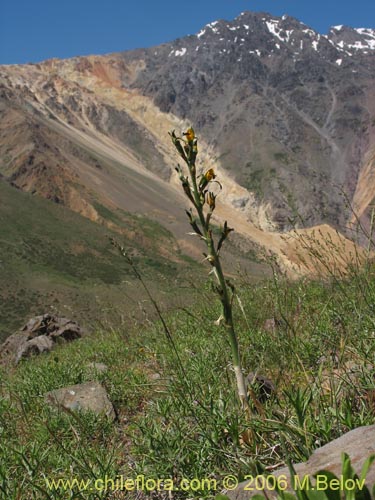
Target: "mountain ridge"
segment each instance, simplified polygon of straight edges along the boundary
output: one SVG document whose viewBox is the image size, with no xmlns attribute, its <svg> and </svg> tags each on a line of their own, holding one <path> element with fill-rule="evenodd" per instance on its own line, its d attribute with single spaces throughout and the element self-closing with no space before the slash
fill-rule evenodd
<svg viewBox="0 0 375 500">
<path fill-rule="evenodd" d="M 335 27 L 324 37 L 292 17 L 245 12 L 234 20 L 209 23 L 199 33 L 154 47 L 101 56 L 86 56 L 22 66 L 1 66 L 1 106 L 4 126 L 0 143 L 0 172 L 23 189 L 66 205 L 93 220 L 99 219 L 94 201 L 128 210 L 140 210 L 164 223 L 169 218 L 182 247 L 192 249 L 181 226 L 183 220 L 175 209 L 183 200 L 177 192 L 178 180 L 174 173 L 175 157 L 167 132 L 194 124 L 200 137 L 202 168 L 215 167 L 223 181 L 223 213 L 233 210 L 234 226 L 237 221 L 258 244 L 271 239 L 273 248 L 279 247 L 275 240 L 292 229 L 327 224 L 348 234 L 346 226 L 354 221 L 352 215 L 330 184 L 340 184 L 358 210 L 364 225 L 369 224 L 369 208 L 373 199 L 368 180 L 373 178 L 374 162 L 371 152 L 375 142 L 375 98 L 371 85 L 375 75 L 375 52 L 369 42 L 365 51 L 363 40 L 372 40 L 373 30 Z M 19 113 L 26 127 L 19 132 L 23 139 L 12 146 L 9 113 Z M 126 180 L 128 175 L 138 188 L 129 191 Z"/>
<path fill-rule="evenodd" d="M 374 52 L 356 47 L 350 55 L 341 45 L 338 36 L 345 38 L 347 29 L 331 30 L 331 35 L 336 37 L 337 44 L 312 30 L 293 18 L 275 20 L 273 16 L 262 18 L 263 14 L 245 14 L 232 22 L 220 21 L 209 24 L 197 34 L 154 48 L 122 53 L 127 61 L 142 59 L 145 68 L 135 82 L 125 82 L 125 86 L 139 89 L 154 100 L 161 109 L 189 119 L 198 126 L 213 147 L 218 149 L 216 137 L 222 137 L 228 142 L 220 148 L 222 154 L 227 155 L 230 148 L 234 164 L 251 155 L 246 147 L 239 148 L 239 155 L 233 154 L 239 123 L 249 121 L 249 110 L 245 117 L 232 106 L 238 116 L 223 118 L 222 95 L 231 97 L 234 88 L 239 105 L 254 106 L 256 114 L 267 119 L 266 130 L 260 133 L 275 150 L 276 161 L 271 157 L 265 158 L 261 151 L 250 160 L 256 167 L 243 162 L 236 180 L 249 190 L 256 191 L 257 186 L 245 178 L 255 174 L 255 184 L 260 174 L 281 167 L 292 158 L 304 200 L 303 190 L 310 190 L 313 179 L 299 175 L 298 169 L 315 168 L 315 164 L 323 163 L 335 171 L 335 182 L 353 194 L 361 160 L 368 148 L 363 139 L 352 141 L 353 129 L 360 127 L 369 135 L 368 143 L 372 145 L 374 133 L 373 121 L 374 111 L 373 93 L 370 87 L 374 79 Z M 287 220 L 291 212 L 280 194 L 280 187 L 273 186 L 265 195 L 269 204 L 275 193 L 277 198 L 274 209 L 269 215 L 279 229 L 288 229 Z M 331 212 L 325 221 L 343 229 L 350 215 L 339 216 L 337 207 L 331 207 L 326 194 L 324 203 Z M 244 132 L 257 147 L 260 141 L 256 129 L 263 125 L 262 119 L 248 123 Z M 305 211 L 303 202 L 297 207 L 309 225 L 322 222 L 321 217 L 312 216 L 310 207 Z M 308 151 L 298 154 L 301 141 L 323 142 L 322 146 L 308 145 Z M 365 95 L 357 81 L 359 69 L 369 94 Z M 364 36 L 363 29 L 348 29 L 360 38 Z M 283 184 L 290 184 L 291 176 L 284 172 Z M 209 54 L 205 57 L 197 55 L 202 48 Z M 300 52 L 301 60 L 295 59 L 294 49 Z M 292 31 L 296 26 L 300 29 L 293 39 Z M 343 85 L 342 77 L 349 76 L 347 85 Z M 263 43 L 264 55 L 259 48 L 259 40 Z M 241 33 L 250 35 L 250 39 L 241 38 Z M 206 36 L 209 40 L 205 45 L 200 43 Z M 335 194 L 334 202 L 339 204 L 339 195 Z M 223 61 L 212 61 L 219 54 Z M 228 81 L 236 79 L 235 85 L 229 86 Z M 315 195 L 314 205 L 318 206 L 319 201 Z M 183 59 L 189 70 L 183 70 Z M 262 144 L 258 149 L 265 149 L 268 144 Z M 280 37 L 288 41 L 289 45 L 280 41 Z M 323 53 L 323 65 L 318 60 Z M 226 79 L 220 78 L 220 73 L 225 73 Z M 292 127 L 295 121 L 299 122 L 298 127 Z M 366 28 L 366 35 L 374 31 Z M 231 168 L 228 161 L 223 168 Z M 344 104 L 350 98 L 353 104 Z M 227 133 L 230 128 L 234 130 L 234 134 Z M 261 183 L 267 184 L 267 176 Z M 158 57 L 166 62 L 155 61 Z M 160 68 L 155 77 L 155 68 Z M 342 163 L 346 164 L 344 168 L 339 168 Z M 250 20 L 255 27 L 250 28 Z M 276 29 L 276 20 L 280 29 Z M 252 45 L 254 37 L 257 43 Z M 238 26 L 241 17 L 242 25 Z"/>
</svg>

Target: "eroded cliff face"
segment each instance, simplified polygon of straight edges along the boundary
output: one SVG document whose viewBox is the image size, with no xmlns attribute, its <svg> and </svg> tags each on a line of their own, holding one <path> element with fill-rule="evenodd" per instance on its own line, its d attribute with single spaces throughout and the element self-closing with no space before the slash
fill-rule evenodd
<svg viewBox="0 0 375 500">
<path fill-rule="evenodd" d="M 99 207 L 143 213 L 162 222 L 173 232 L 182 248 L 198 255 L 187 235 L 183 207 L 186 203 L 179 191 L 175 172 L 176 156 L 168 136 L 169 130 L 181 131 L 191 123 L 199 135 L 201 169 L 215 167 L 223 185 L 216 222 L 225 218 L 246 238 L 277 253 L 286 266 L 294 267 L 282 237 L 294 227 L 327 225 L 345 232 L 348 223 L 355 221 L 340 191 L 343 190 L 365 227 L 369 226 L 369 207 L 374 197 L 375 105 L 375 32 L 371 30 L 334 27 L 327 36 L 322 36 L 291 17 L 275 18 L 265 14 L 244 13 L 232 22 L 218 21 L 203 28 L 200 33 L 153 48 L 103 56 L 78 57 L 68 60 L 52 60 L 39 64 L 0 67 L 0 174 L 20 188 L 65 205 L 95 221 L 102 221 Z"/>
<path fill-rule="evenodd" d="M 375 147 L 371 147 L 364 157 L 363 162 L 363 166 L 360 172 L 357 183 L 352 202 L 353 212 L 350 222 L 353 226 L 355 228 L 359 219 L 363 224 L 365 229 L 371 237 L 370 233 L 373 229 L 371 221 L 373 218 L 372 212 L 374 207 L 375 189 Z"/>
</svg>

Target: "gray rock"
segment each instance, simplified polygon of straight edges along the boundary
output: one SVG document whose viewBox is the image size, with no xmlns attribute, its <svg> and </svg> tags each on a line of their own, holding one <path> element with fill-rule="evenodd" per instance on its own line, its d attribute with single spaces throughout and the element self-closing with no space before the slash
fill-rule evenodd
<svg viewBox="0 0 375 500">
<path fill-rule="evenodd" d="M 105 414 L 109 419 L 114 420 L 116 417 L 113 406 L 109 399 L 106 391 L 102 385 L 94 381 L 71 386 L 55 390 L 48 392 L 45 396 L 46 401 L 52 405 L 73 411 L 91 411 L 98 415 Z"/>
<path fill-rule="evenodd" d="M 51 351 L 53 347 L 53 342 L 51 338 L 45 335 L 42 335 L 22 343 L 19 347 L 16 355 L 15 362 L 18 363 L 22 358 L 26 358 L 32 355 L 37 355 L 42 353 Z"/>
<path fill-rule="evenodd" d="M 76 322 L 69 319 L 55 316 L 48 314 L 44 314 L 30 319 L 19 331 L 8 337 L 0 347 L 0 359 L 5 359 L 18 363 L 21 359 L 26 358 L 33 354 L 39 354 L 51 350 L 54 343 L 61 341 L 71 341 L 79 338 L 84 334 L 81 328 Z M 43 340 L 35 340 L 43 337 Z"/>
<path fill-rule="evenodd" d="M 275 386 L 272 381 L 268 378 L 262 375 L 255 372 L 250 372 L 246 378 L 246 382 L 248 387 L 250 387 L 254 390 L 255 394 L 259 401 L 263 403 L 272 396 L 271 395 L 275 393 Z"/>
<path fill-rule="evenodd" d="M 356 428 L 335 440 L 314 451 L 310 458 L 305 463 L 300 463 L 295 465 L 296 472 L 302 482 L 304 477 L 309 476 L 310 478 L 319 471 L 324 469 L 332 472 L 339 478 L 342 470 L 342 463 L 341 454 L 344 452 L 349 455 L 353 468 L 359 477 L 363 465 L 365 461 L 371 454 L 375 453 L 375 425 Z M 244 488 L 249 485 L 249 481 L 240 483 L 236 489 L 225 493 L 231 500 L 246 500 L 257 494 L 262 493 L 259 491 L 246 491 Z M 277 478 L 286 477 L 289 486 L 288 491 L 292 491 L 289 471 L 287 467 L 283 467 L 272 474 Z M 366 484 L 370 490 L 375 483 L 375 464 L 373 464 L 370 469 L 367 475 Z M 267 489 L 266 491 L 269 498 L 277 498 L 275 491 L 271 491 Z"/>
<path fill-rule="evenodd" d="M 87 366 L 91 371 L 101 373 L 105 373 L 107 370 L 108 372 L 108 367 L 106 364 L 98 362 L 90 362 Z"/>
<path fill-rule="evenodd" d="M 55 330 L 50 333 L 50 337 L 54 338 L 54 340 L 61 339 L 61 340 L 70 341 L 75 340 L 81 337 L 81 330 L 79 326 L 74 322 L 70 322 L 62 326 L 56 330 Z"/>
<path fill-rule="evenodd" d="M 15 361 L 18 352 L 22 347 L 28 340 L 27 336 L 20 332 L 12 334 L 8 337 L 2 345 L 0 345 L 0 360 L 10 359 Z"/>
<path fill-rule="evenodd" d="M 277 324 L 275 318 L 269 318 L 265 320 L 263 325 L 262 328 L 267 332 L 274 333 L 276 330 L 278 325 Z"/>
</svg>

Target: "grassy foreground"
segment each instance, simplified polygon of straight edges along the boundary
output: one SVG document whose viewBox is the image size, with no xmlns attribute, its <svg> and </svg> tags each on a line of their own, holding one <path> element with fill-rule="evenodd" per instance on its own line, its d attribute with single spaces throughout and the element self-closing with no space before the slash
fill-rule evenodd
<svg viewBox="0 0 375 500">
<path fill-rule="evenodd" d="M 247 372 L 256 371 L 270 378 L 276 386 L 275 394 L 257 406 L 251 421 L 238 407 L 226 337 L 214 322 L 220 314 L 220 304 L 213 301 L 209 287 L 200 294 L 199 306 L 176 312 L 167 316 L 166 321 L 173 335 L 174 346 L 166 339 L 162 326 L 156 323 L 146 328 L 120 331 L 103 328 L 92 335 L 68 345 L 61 346 L 50 354 L 26 361 L 13 371 L 4 368 L 1 374 L 0 423 L 0 499 L 93 499 L 142 498 L 148 494 L 156 498 L 211 498 L 222 489 L 220 481 L 224 475 L 232 474 L 241 480 L 247 474 L 272 469 L 289 458 L 295 462 L 306 459 L 313 450 L 353 428 L 375 422 L 375 382 L 373 377 L 375 356 L 375 268 L 369 265 L 365 272 L 355 272 L 344 280 L 290 282 L 279 276 L 258 285 L 239 284 L 234 311 L 243 356 L 242 363 Z M 45 404 L 43 396 L 49 390 L 93 379 L 99 380 L 106 387 L 119 417 L 114 423 L 90 414 L 71 414 L 52 409 Z M 146 479 L 163 479 L 164 486 L 173 480 L 175 485 L 183 479 L 215 479 L 217 491 L 197 486 L 173 493 L 166 491 L 145 491 L 145 484 L 138 483 L 140 491 L 112 491 L 124 483 L 100 482 L 107 478 L 135 478 L 142 473 Z M 49 488 L 47 480 L 73 479 L 84 480 L 71 488 L 61 483 L 56 490 Z M 109 369 L 104 373 L 95 373 L 87 366 L 92 361 L 105 363 Z"/>
</svg>

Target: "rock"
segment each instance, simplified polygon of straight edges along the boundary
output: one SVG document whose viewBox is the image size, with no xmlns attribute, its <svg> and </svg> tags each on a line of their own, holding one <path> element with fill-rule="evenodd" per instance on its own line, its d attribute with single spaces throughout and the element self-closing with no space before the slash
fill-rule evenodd
<svg viewBox="0 0 375 500">
<path fill-rule="evenodd" d="M 106 364 L 102 363 L 94 362 L 90 362 L 87 366 L 89 369 L 95 372 L 102 373 L 106 373 L 104 372 L 108 371 L 108 367 Z"/>
<path fill-rule="evenodd" d="M 98 415 L 105 414 L 109 419 L 114 420 L 116 416 L 113 406 L 109 399 L 106 391 L 102 385 L 97 382 L 93 381 L 85 383 L 54 390 L 45 394 L 46 401 L 52 405 L 73 411 L 91 411 Z"/>
<path fill-rule="evenodd" d="M 22 358 L 26 358 L 32 355 L 37 355 L 42 353 L 51 351 L 53 347 L 53 342 L 51 338 L 45 335 L 42 335 L 22 343 L 18 349 L 15 360 L 17 364 Z"/>
<path fill-rule="evenodd" d="M 10 335 L 0 347 L 0 360 L 7 359 L 11 359 L 15 361 L 18 352 L 27 341 L 28 337 L 19 332 Z"/>
<path fill-rule="evenodd" d="M 276 321 L 275 318 L 269 318 L 265 320 L 263 326 L 262 325 L 263 330 L 270 333 L 274 333 L 276 330 L 277 326 L 278 326 Z"/>
<path fill-rule="evenodd" d="M 268 378 L 262 375 L 255 372 L 250 372 L 246 378 L 247 385 L 251 387 L 254 391 L 257 398 L 263 404 L 275 391 L 275 387 L 272 381 Z"/>
<path fill-rule="evenodd" d="M 330 471 L 338 477 L 340 477 L 342 470 L 342 463 L 341 454 L 344 452 L 349 455 L 353 468 L 358 476 L 366 459 L 375 452 L 375 425 L 356 428 L 355 429 L 314 451 L 310 458 L 305 462 L 294 465 L 297 474 L 302 483 L 304 477 L 309 476 L 310 478 L 319 471 L 324 469 Z M 246 500 L 253 496 L 262 492 L 258 490 L 248 491 L 244 489 L 249 483 L 248 479 L 246 482 L 240 483 L 236 489 L 225 493 L 231 500 Z M 277 478 L 282 476 L 287 478 L 288 486 L 288 491 L 294 491 L 290 488 L 291 482 L 288 467 L 284 467 L 271 474 Z M 370 468 L 366 480 L 366 484 L 370 491 L 375 482 L 375 462 Z M 277 498 L 276 492 L 267 489 L 266 491 L 269 498 Z"/>
<path fill-rule="evenodd" d="M 50 336 L 56 340 L 61 339 L 66 341 L 70 341 L 75 340 L 81 337 L 81 330 L 79 326 L 74 322 L 69 322 L 69 323 L 63 326 L 57 330 L 50 332 Z"/>
<path fill-rule="evenodd" d="M 14 362 L 18 363 L 21 359 L 26 358 L 33 354 L 38 354 L 49 351 L 53 348 L 53 344 L 60 341 L 71 341 L 80 338 L 83 333 L 82 329 L 76 322 L 69 319 L 55 316 L 49 314 L 45 314 L 30 319 L 19 331 L 8 337 L 0 347 L 0 359 L 9 359 Z M 42 340 L 36 340 L 42 338 Z"/>
</svg>

